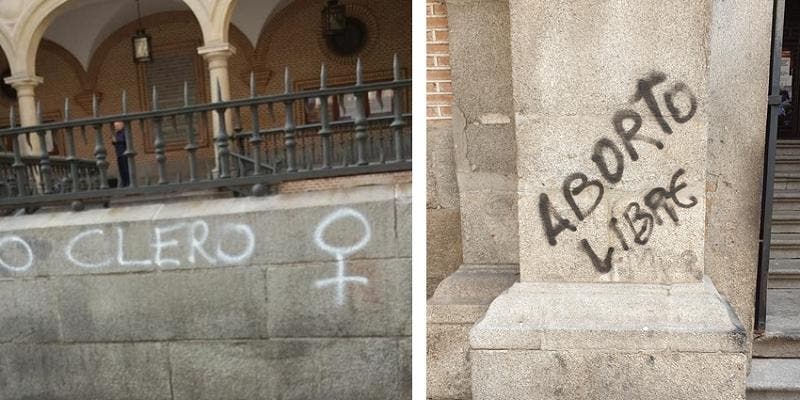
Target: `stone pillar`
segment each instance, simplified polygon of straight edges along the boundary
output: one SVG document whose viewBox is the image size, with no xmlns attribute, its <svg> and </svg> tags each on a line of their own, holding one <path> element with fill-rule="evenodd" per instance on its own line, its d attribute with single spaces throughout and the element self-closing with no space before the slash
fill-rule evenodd
<svg viewBox="0 0 800 400">
<path fill-rule="evenodd" d="M 21 126 L 32 126 L 38 124 L 37 109 L 35 93 L 35 88 L 43 82 L 43 78 L 36 76 L 12 76 L 5 78 L 5 82 L 13 87 L 17 91 L 18 111 Z M 24 137 L 19 138 L 20 149 L 23 155 L 33 155 L 40 156 L 42 145 L 37 134 L 29 134 L 30 146 Z"/>
<path fill-rule="evenodd" d="M 468 332 L 482 316 L 491 302 L 519 278 L 516 196 L 516 143 L 514 135 L 509 34 L 509 10 L 507 1 L 447 0 L 446 4 L 448 12 L 451 72 L 454 96 L 453 113 L 453 156 L 458 187 L 456 192 L 460 209 L 462 264 L 457 271 L 442 281 L 429 301 L 427 313 L 428 331 L 428 396 L 434 398 L 462 399 L 470 397 L 470 364 Z"/>
<path fill-rule="evenodd" d="M 209 80 L 212 102 L 220 101 L 219 94 L 221 93 L 221 101 L 230 100 L 230 82 L 228 64 L 229 58 L 236 53 L 236 48 L 227 43 L 217 43 L 198 48 L 198 53 L 207 61 L 209 70 Z M 217 112 L 212 112 L 212 137 L 215 137 L 220 127 L 220 122 Z M 226 112 L 225 117 L 225 125 L 228 133 L 230 136 L 232 125 L 230 112 Z M 219 160 L 216 145 L 215 147 L 215 160 L 214 175 L 216 176 L 218 172 L 218 164 Z"/>
<path fill-rule="evenodd" d="M 520 282 L 498 297 L 470 333 L 473 399 L 745 399 L 746 331 L 705 273 L 706 200 L 708 60 L 711 0 L 650 2 L 510 0 L 513 91 L 517 147 Z"/>
</svg>

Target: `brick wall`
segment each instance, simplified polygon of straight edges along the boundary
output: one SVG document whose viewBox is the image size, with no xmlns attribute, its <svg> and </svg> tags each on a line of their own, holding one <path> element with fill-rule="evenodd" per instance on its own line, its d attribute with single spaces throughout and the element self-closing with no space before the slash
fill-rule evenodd
<svg viewBox="0 0 800 400">
<path fill-rule="evenodd" d="M 450 66 L 447 9 L 445 0 L 427 0 L 427 28 L 426 32 L 427 48 L 427 82 L 426 86 L 427 98 L 427 119 L 432 120 L 443 120 L 450 119 L 452 114 L 451 108 L 453 99 Z"/>
</svg>

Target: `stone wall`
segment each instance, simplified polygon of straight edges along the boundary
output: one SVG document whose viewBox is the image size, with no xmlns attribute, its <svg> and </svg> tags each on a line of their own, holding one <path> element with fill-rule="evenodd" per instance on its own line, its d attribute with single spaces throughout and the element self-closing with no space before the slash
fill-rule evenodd
<svg viewBox="0 0 800 400">
<path fill-rule="evenodd" d="M 120 399 L 216 399 L 293 398 L 301 399 L 410 398 L 411 260 L 411 222 L 410 185 L 400 184 L 255 198 L 198 201 L 4 218 L 0 226 L 0 297 L 7 306 L 0 309 L 0 396 L 4 399 L 58 398 L 63 399 L 111 398 Z"/>
</svg>

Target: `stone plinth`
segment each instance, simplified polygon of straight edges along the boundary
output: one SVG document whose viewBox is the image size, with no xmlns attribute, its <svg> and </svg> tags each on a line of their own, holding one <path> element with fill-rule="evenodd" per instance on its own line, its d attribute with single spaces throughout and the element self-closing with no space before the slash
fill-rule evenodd
<svg viewBox="0 0 800 400">
<path fill-rule="evenodd" d="M 579 283 L 518 283 L 494 301 L 484 317 L 470 332 L 473 399 L 668 399 L 672 400 L 725 399 L 745 399 L 746 332 L 727 303 L 720 298 L 710 281 L 700 283 L 666 285 Z"/>
</svg>

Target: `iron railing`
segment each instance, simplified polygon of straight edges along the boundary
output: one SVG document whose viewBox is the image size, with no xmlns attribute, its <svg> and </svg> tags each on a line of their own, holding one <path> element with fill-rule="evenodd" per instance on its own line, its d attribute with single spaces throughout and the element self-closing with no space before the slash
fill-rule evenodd
<svg viewBox="0 0 800 400">
<path fill-rule="evenodd" d="M 184 84 L 184 107 L 160 110 L 157 89 L 153 87 L 152 110 L 128 114 L 125 92 L 122 93 L 121 114 L 100 117 L 97 99 L 93 98 L 93 118 L 69 120 L 69 100 L 65 100 L 64 121 L 16 128 L 13 107 L 11 113 L 11 128 L 0 130 L 0 142 L 11 140 L 13 151 L 9 156 L 11 162 L 0 163 L 0 182 L 5 182 L 5 192 L 0 191 L 0 208 L 33 208 L 46 205 L 71 204 L 73 209 L 80 210 L 88 203 L 104 203 L 118 197 L 214 189 L 230 189 L 254 195 L 264 195 L 269 186 L 286 181 L 407 170 L 411 168 L 411 114 L 403 110 L 410 109 L 411 79 L 403 79 L 396 55 L 393 64 L 393 80 L 364 83 L 361 61 L 356 66 L 355 85 L 329 87 L 326 67 L 322 65 L 319 89 L 294 91 L 288 67 L 285 72 L 283 94 L 256 95 L 255 80 L 251 74 L 249 98 L 198 105 L 188 105 L 188 86 Z M 112 156 L 107 149 L 114 121 L 123 121 L 126 147 L 122 160 L 128 164 L 130 180 L 129 187 L 117 188 L 109 184 L 109 160 Z M 36 157 L 22 155 L 20 142 L 34 134 L 44 144 L 46 135 L 63 140 L 66 158 L 51 157 L 44 147 Z M 211 114 L 220 122 L 212 139 L 214 153 L 210 157 L 213 170 L 206 161 L 206 171 L 200 171 L 202 159 L 197 153 L 201 148 L 201 126 L 211 126 Z M 382 104 L 382 114 L 369 115 L 369 94 L 390 94 L 391 106 Z M 345 116 L 335 120 L 331 104 L 347 95 L 353 103 Z M 152 138 L 150 150 L 141 156 L 133 137 L 135 132 L 148 132 Z M 152 157 L 150 164 L 155 176 L 142 176 L 137 166 L 144 155 Z M 318 108 L 313 124 L 299 117 L 311 103 Z M 76 134 L 83 136 L 85 155 L 76 150 Z M 171 128 L 171 140 L 168 144 L 164 131 Z M 218 81 L 216 99 L 222 98 Z M 166 151 L 180 147 L 179 153 Z"/>
<path fill-rule="evenodd" d="M 99 178 L 97 165 L 93 160 L 76 159 L 72 160 L 63 157 L 51 156 L 50 161 L 52 187 L 50 192 L 63 193 L 71 191 L 84 191 L 99 188 Z M 6 153 L 0 152 L 0 198 L 11 196 L 22 191 L 30 193 L 43 190 L 44 188 L 36 187 L 36 181 L 31 179 L 23 180 L 23 188 L 18 187 L 19 182 L 15 177 L 15 158 L 13 153 Z M 20 159 L 23 165 L 23 176 L 34 177 L 41 175 L 41 158 L 23 155 Z M 72 168 L 77 169 L 73 175 Z"/>
<path fill-rule="evenodd" d="M 774 0 L 773 9 L 773 26 L 769 94 L 767 101 L 768 107 L 764 156 L 764 174 L 762 184 L 761 227 L 759 241 L 759 253 L 755 303 L 754 328 L 756 334 L 761 334 L 766 330 L 767 308 L 767 295 L 769 275 L 770 246 L 771 242 L 771 226 L 773 206 L 775 159 L 778 123 L 778 107 L 780 103 L 780 70 L 784 20 L 785 0 Z"/>
</svg>

